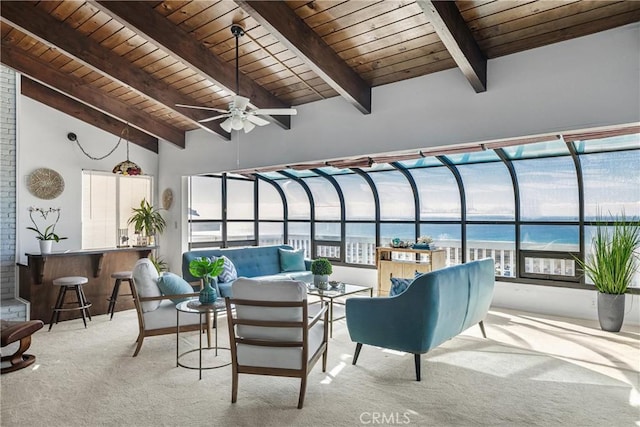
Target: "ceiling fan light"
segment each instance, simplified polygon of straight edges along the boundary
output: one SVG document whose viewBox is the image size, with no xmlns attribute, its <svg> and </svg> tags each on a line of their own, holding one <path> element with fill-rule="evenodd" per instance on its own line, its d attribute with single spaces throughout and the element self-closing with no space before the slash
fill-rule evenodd
<svg viewBox="0 0 640 427">
<path fill-rule="evenodd" d="M 245 120 L 244 123 L 244 129 L 245 133 L 249 133 L 251 131 L 255 128 L 255 125 L 248 120 Z"/>
<path fill-rule="evenodd" d="M 243 122 L 244 122 L 241 117 L 235 116 L 231 118 L 231 128 L 234 130 L 239 130 L 243 129 Z"/>
<path fill-rule="evenodd" d="M 221 128 L 227 132 L 229 132 L 230 133 L 232 129 L 232 120 L 231 118 L 227 118 L 225 121 L 220 124 Z"/>
</svg>

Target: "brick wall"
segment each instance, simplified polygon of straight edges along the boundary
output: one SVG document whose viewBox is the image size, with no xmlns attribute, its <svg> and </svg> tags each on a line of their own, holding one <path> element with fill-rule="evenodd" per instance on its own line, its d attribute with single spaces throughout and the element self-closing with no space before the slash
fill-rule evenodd
<svg viewBox="0 0 640 427">
<path fill-rule="evenodd" d="M 1 307 L 0 318 L 8 320 L 24 320 L 26 316 L 26 306 L 15 299 L 17 283 L 16 262 L 16 126 L 16 76 L 14 72 L 4 66 L 0 66 L 0 303 Z"/>
</svg>

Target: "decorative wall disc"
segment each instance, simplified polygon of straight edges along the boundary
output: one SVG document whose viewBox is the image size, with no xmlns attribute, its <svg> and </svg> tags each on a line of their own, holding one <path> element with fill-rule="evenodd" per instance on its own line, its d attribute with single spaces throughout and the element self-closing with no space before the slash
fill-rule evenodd
<svg viewBox="0 0 640 427">
<path fill-rule="evenodd" d="M 166 188 L 163 192 L 162 197 L 162 202 L 163 208 L 168 211 L 171 207 L 173 203 L 173 193 L 171 189 L 170 188 Z"/>
<path fill-rule="evenodd" d="M 41 199 L 49 200 L 58 197 L 63 191 L 65 187 L 64 180 L 60 174 L 54 170 L 47 168 L 38 168 L 31 173 L 28 178 L 28 188 L 31 194 Z"/>
</svg>

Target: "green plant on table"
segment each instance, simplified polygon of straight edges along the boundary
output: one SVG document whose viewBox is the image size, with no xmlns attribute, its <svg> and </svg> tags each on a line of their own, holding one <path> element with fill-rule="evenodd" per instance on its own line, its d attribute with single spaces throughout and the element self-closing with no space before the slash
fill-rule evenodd
<svg viewBox="0 0 640 427">
<path fill-rule="evenodd" d="M 325 258 L 319 258 L 312 261 L 311 266 L 311 272 L 315 275 L 328 275 L 332 274 L 332 266 L 329 260 Z"/>
<path fill-rule="evenodd" d="M 638 269 L 637 252 L 640 247 L 640 222 L 636 219 L 628 221 L 624 213 L 619 216 L 612 217 L 611 226 L 603 221 L 599 214 L 596 223 L 596 233 L 592 240 L 592 252 L 583 260 L 576 258 L 576 262 L 586 275 L 594 284 L 598 291 L 607 294 L 624 294 L 631 283 L 634 275 Z"/>
<path fill-rule="evenodd" d="M 61 240 L 67 239 L 67 237 L 60 237 L 55 232 L 55 228 L 59 220 L 61 208 L 51 208 L 46 209 L 37 207 L 29 207 L 28 209 L 31 222 L 34 224 L 34 227 L 25 227 L 29 230 L 36 232 L 38 240 L 51 240 L 57 242 Z M 39 228 L 33 216 L 36 211 L 45 222 L 50 214 L 55 214 L 55 219 L 53 224 L 47 225 L 43 232 Z"/>
<path fill-rule="evenodd" d="M 224 259 L 221 257 L 213 261 L 209 258 L 205 257 L 200 257 L 190 261 L 189 266 L 189 271 L 194 277 L 201 278 L 208 284 L 211 280 L 221 274 L 223 270 Z"/>
</svg>

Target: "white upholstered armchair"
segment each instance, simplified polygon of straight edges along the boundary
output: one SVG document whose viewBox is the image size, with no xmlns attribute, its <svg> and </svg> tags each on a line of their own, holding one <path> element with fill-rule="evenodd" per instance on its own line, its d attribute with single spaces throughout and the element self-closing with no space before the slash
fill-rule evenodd
<svg viewBox="0 0 640 427">
<path fill-rule="evenodd" d="M 137 261 L 132 271 L 132 275 L 134 284 L 132 292 L 138 317 L 139 331 L 136 348 L 133 357 L 137 356 L 142 346 L 145 337 L 176 333 L 176 326 L 177 316 L 175 305 L 170 299 L 178 297 L 197 297 L 198 293 L 174 295 L 162 295 L 157 283 L 159 276 L 154 264 L 147 258 L 142 258 Z M 200 330 L 200 314 L 179 312 L 180 318 L 180 332 Z"/>
<path fill-rule="evenodd" d="M 308 314 L 306 283 L 290 280 L 268 281 L 240 278 L 235 281 L 232 287 L 233 298 L 227 298 L 226 303 L 232 355 L 232 403 L 236 403 L 238 388 L 238 377 L 240 373 L 301 378 L 298 408 L 302 408 L 304 400 L 308 373 L 322 355 L 322 371 L 326 372 L 328 328 L 327 306 L 325 306 L 310 320 Z"/>
</svg>

